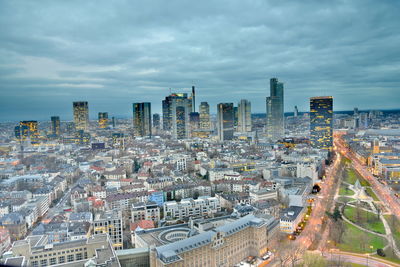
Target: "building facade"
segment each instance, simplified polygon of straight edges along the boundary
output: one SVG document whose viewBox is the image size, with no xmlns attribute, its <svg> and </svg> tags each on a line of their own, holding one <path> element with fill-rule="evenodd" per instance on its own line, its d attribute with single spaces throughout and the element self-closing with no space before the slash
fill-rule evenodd
<svg viewBox="0 0 400 267">
<path fill-rule="evenodd" d="M 238 103 L 238 122 L 237 131 L 240 132 L 249 132 L 252 130 L 251 111 L 251 105 L 250 101 L 243 99 Z"/>
<path fill-rule="evenodd" d="M 179 202 L 173 201 L 169 201 L 164 203 L 164 218 L 171 220 L 180 220 L 191 217 L 209 216 L 222 210 L 218 198 L 214 197 L 205 196 L 201 196 L 197 199 L 190 198 L 186 199 L 183 199 Z"/>
<path fill-rule="evenodd" d="M 103 234 L 108 234 L 114 249 L 117 250 L 123 249 L 123 225 L 122 216 L 121 212 L 113 211 L 102 213 L 96 215 L 93 223 L 94 227 L 93 226 L 94 235 Z"/>
<path fill-rule="evenodd" d="M 74 118 L 75 130 L 79 131 L 80 130 L 87 132 L 89 129 L 89 115 L 88 102 L 84 101 L 79 101 L 81 102 L 73 102 L 73 112 Z"/>
<path fill-rule="evenodd" d="M 310 98 L 310 139 L 311 145 L 315 148 L 323 149 L 327 150 L 331 150 L 333 146 L 333 96 L 322 96 L 320 97 L 314 97 Z"/>
<path fill-rule="evenodd" d="M 217 123 L 218 129 L 218 136 L 220 141 L 232 140 L 233 139 L 234 127 L 234 116 L 233 103 L 219 103 L 217 107 L 217 115 L 218 119 Z"/>
<path fill-rule="evenodd" d="M 108 124 L 108 113 L 106 112 L 99 112 L 98 115 L 98 120 L 99 128 L 103 129 L 106 128 L 107 128 Z"/>
<path fill-rule="evenodd" d="M 58 116 L 52 116 L 51 119 L 51 132 L 54 137 L 59 137 L 61 132 L 60 131 L 60 117 Z"/>
<path fill-rule="evenodd" d="M 276 140 L 280 139 L 284 137 L 284 87 L 283 83 L 279 82 L 277 78 L 270 78 L 270 97 L 266 97 L 266 132 L 267 138 L 272 140 Z"/>
<path fill-rule="evenodd" d="M 203 130 L 210 130 L 211 126 L 210 115 L 210 111 L 208 102 L 201 102 L 200 106 L 199 107 L 199 111 L 200 129 Z"/>
<path fill-rule="evenodd" d="M 145 203 L 143 202 L 135 203 L 132 205 L 131 216 L 132 217 L 131 221 L 133 222 L 137 222 L 143 220 L 149 220 L 154 222 L 157 223 L 160 221 L 160 207 L 154 202 L 150 202 L 150 201 Z"/>
<path fill-rule="evenodd" d="M 146 136 L 151 137 L 152 133 L 151 128 L 152 127 L 151 120 L 151 103 L 147 102 L 143 102 L 141 103 L 134 103 L 133 106 L 133 124 L 134 136 L 139 137 L 144 137 Z"/>
</svg>

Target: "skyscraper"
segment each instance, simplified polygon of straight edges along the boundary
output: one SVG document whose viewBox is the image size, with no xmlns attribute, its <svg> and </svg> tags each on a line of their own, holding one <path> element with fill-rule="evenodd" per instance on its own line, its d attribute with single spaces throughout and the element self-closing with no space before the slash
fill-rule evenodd
<svg viewBox="0 0 400 267">
<path fill-rule="evenodd" d="M 140 103 L 134 103 L 133 106 L 133 120 L 134 136 L 141 137 L 147 136 L 151 136 L 152 132 L 151 131 L 152 124 L 151 126 L 151 103 L 147 102 L 144 102 Z"/>
<path fill-rule="evenodd" d="M 270 97 L 266 97 L 266 130 L 267 138 L 273 140 L 277 140 L 284 137 L 284 88 L 283 83 L 279 82 L 277 78 L 270 78 Z"/>
<path fill-rule="evenodd" d="M 103 129 L 106 128 L 107 128 L 108 124 L 108 113 L 106 112 L 99 112 L 98 115 L 98 120 L 99 128 Z"/>
<path fill-rule="evenodd" d="M 218 132 L 218 136 L 220 141 L 232 140 L 233 138 L 234 126 L 234 110 L 233 103 L 221 103 L 217 105 L 217 114 L 218 120 L 217 124 Z"/>
<path fill-rule="evenodd" d="M 51 119 L 51 131 L 53 136 L 55 137 L 59 137 L 60 135 L 60 117 L 58 116 L 52 116 Z"/>
<path fill-rule="evenodd" d="M 88 131 L 89 129 L 89 117 L 88 102 L 84 101 L 80 101 L 82 102 L 73 102 L 73 112 L 74 118 L 75 128 L 78 132 L 79 130 Z"/>
<path fill-rule="evenodd" d="M 22 141 L 27 140 L 25 139 L 30 138 L 31 142 L 33 143 L 37 142 L 39 137 L 38 126 L 38 122 L 36 121 L 20 121 L 19 126 L 15 127 L 15 130 L 16 138 Z"/>
<path fill-rule="evenodd" d="M 160 114 L 156 113 L 154 114 L 153 115 L 153 128 L 158 129 L 160 129 Z"/>
<path fill-rule="evenodd" d="M 195 104 L 196 106 L 195 99 L 196 96 L 195 91 L 195 86 L 192 86 L 192 97 L 191 95 L 192 101 L 192 112 L 196 112 L 195 107 L 196 107 Z"/>
<path fill-rule="evenodd" d="M 296 105 L 294 108 L 294 117 L 298 117 L 298 108 Z"/>
<path fill-rule="evenodd" d="M 199 107 L 199 111 L 200 129 L 203 130 L 210 130 L 211 128 L 210 114 L 209 105 L 207 102 L 201 102 L 200 106 Z"/>
<path fill-rule="evenodd" d="M 322 96 L 320 97 L 314 97 L 310 98 L 310 137 L 311 145 L 316 148 L 322 149 L 331 150 L 333 146 L 333 96 Z"/>
<path fill-rule="evenodd" d="M 172 132 L 173 138 L 178 139 L 184 139 L 189 137 L 190 127 L 190 114 L 192 110 L 192 99 L 188 98 L 187 93 L 173 93 L 168 96 L 162 101 L 163 117 L 163 129 Z"/>
<path fill-rule="evenodd" d="M 238 126 L 237 131 L 240 132 L 249 132 L 252 130 L 251 111 L 251 102 L 245 99 L 242 99 L 238 104 Z"/>
</svg>

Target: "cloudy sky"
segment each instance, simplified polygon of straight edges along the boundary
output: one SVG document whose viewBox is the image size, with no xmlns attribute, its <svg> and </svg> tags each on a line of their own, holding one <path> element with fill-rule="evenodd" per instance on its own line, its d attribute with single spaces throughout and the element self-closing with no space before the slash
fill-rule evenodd
<svg viewBox="0 0 400 267">
<path fill-rule="evenodd" d="M 362 109 L 375 108 L 379 109 L 400 108 L 400 1 L 371 0 L 337 1 L 279 1 L 254 0 L 248 1 L 176 1 L 172 0 L 148 1 L 0 1 L 0 120 L 46 120 L 52 115 L 60 115 L 63 120 L 72 119 L 72 101 L 81 100 L 89 101 L 90 115 L 94 118 L 99 111 L 107 111 L 114 116 L 131 116 L 131 102 L 151 101 L 153 112 L 160 112 L 162 99 L 171 91 L 188 91 L 193 83 L 197 86 L 197 101 L 209 101 L 213 113 L 218 102 L 237 102 L 243 98 L 251 100 L 253 112 L 265 112 L 265 97 L 269 95 L 269 78 L 276 77 L 285 83 L 285 110 L 292 111 L 295 104 L 302 110 L 308 110 L 308 98 L 317 95 L 334 95 L 335 110 L 351 109 L 356 106 Z"/>
</svg>

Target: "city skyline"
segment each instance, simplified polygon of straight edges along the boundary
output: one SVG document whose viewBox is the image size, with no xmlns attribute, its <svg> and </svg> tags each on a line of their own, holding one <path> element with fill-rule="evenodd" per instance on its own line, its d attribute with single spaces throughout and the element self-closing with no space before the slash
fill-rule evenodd
<svg viewBox="0 0 400 267">
<path fill-rule="evenodd" d="M 191 86 L 197 86 L 196 103 L 208 101 L 214 115 L 219 102 L 236 102 L 245 96 L 251 102 L 254 113 L 264 112 L 264 103 L 257 100 L 266 96 L 269 77 L 278 77 L 284 81 L 286 96 L 285 111 L 292 111 L 296 104 L 301 112 L 308 109 L 307 97 L 331 94 L 337 101 L 336 110 L 349 110 L 356 106 L 362 109 L 393 109 L 398 107 L 399 69 L 397 50 L 400 38 L 396 17 L 400 6 L 395 1 L 379 2 L 330 2 L 310 1 L 300 4 L 292 3 L 252 2 L 208 4 L 204 3 L 189 4 L 180 2 L 145 4 L 132 3 L 116 4 L 105 2 L 96 2 L 97 12 L 91 12 L 93 3 L 89 1 L 78 5 L 73 1 L 62 3 L 54 1 L 46 3 L 10 2 L 1 3 L 0 23 L 5 26 L 0 33 L 0 54 L 3 60 L 0 69 L 0 112 L 2 121 L 19 121 L 29 114 L 33 119 L 42 120 L 54 114 L 70 120 L 70 103 L 74 101 L 83 100 L 91 103 L 93 115 L 103 111 L 112 111 L 113 115 L 127 117 L 130 113 L 130 104 L 136 102 L 152 102 L 154 112 L 161 113 L 160 98 L 167 94 L 169 90 L 190 92 Z M 171 16 L 165 16 L 166 9 Z"/>
</svg>

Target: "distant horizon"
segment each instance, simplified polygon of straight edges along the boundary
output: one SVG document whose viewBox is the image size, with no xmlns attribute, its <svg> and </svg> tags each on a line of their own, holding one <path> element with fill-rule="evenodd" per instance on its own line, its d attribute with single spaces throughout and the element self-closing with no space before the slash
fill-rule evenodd
<svg viewBox="0 0 400 267">
<path fill-rule="evenodd" d="M 61 122 L 69 122 L 73 121 L 73 116 L 71 111 L 71 118 L 69 119 L 64 119 L 63 121 L 63 117 L 59 115 L 53 114 L 55 115 L 50 115 L 49 114 L 48 119 L 33 119 L 7 120 L 1 120 L 0 118 L 0 123 L 13 123 L 21 121 L 27 121 L 31 120 L 41 122 L 50 122 L 50 121 L 51 116 L 59 116 Z M 400 112 L 400 108 L 396 108 L 398 109 L 359 109 L 359 112 L 377 111 L 388 112 Z M 133 118 L 126 115 L 124 116 L 120 115 L 110 116 L 110 113 L 108 118 L 110 122 L 113 116 L 117 119 L 128 119 Z M 355 110 L 352 109 L 350 110 L 334 110 L 334 114 L 342 114 L 351 113 Z M 267 113 L 265 112 L 253 112 L 250 114 L 255 115 L 264 115 Z M 96 121 L 97 119 L 97 113 L 95 117 L 93 116 L 89 116 L 89 121 Z M 292 111 L 290 112 L 286 111 L 284 116 L 288 116 L 295 113 Z M 309 111 L 300 111 L 299 109 L 298 113 L 300 114 L 309 113 Z M 158 112 L 152 112 L 152 116 L 154 114 L 160 114 L 160 115 L 162 119 L 162 113 Z M 215 113 L 210 113 L 211 116 L 215 116 L 217 114 Z M 89 115 L 90 115 L 90 108 L 89 110 Z"/>
</svg>

